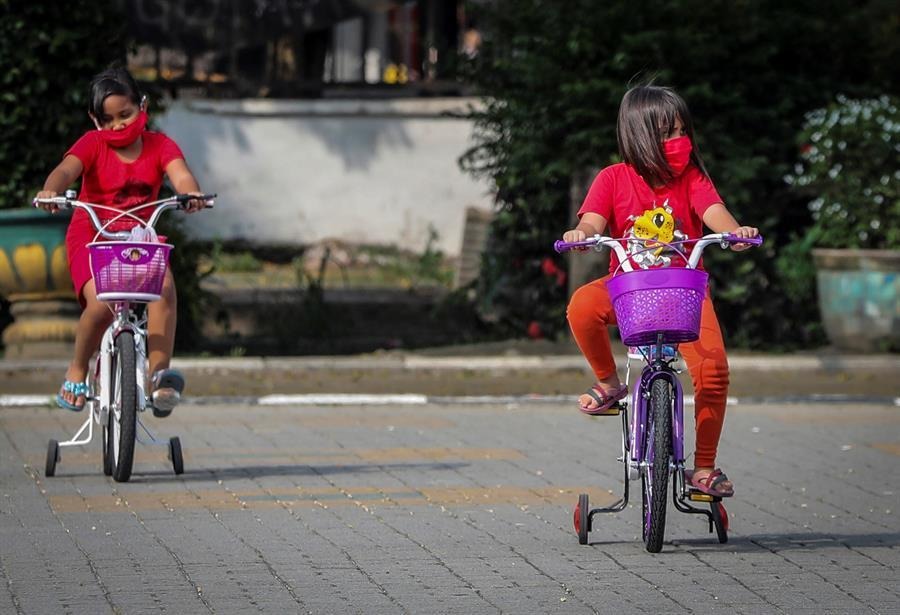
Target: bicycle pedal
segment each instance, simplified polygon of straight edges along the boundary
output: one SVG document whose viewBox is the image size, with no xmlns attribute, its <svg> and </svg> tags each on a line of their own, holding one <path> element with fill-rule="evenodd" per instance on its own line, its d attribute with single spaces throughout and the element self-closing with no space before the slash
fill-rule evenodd
<svg viewBox="0 0 900 615">
<path fill-rule="evenodd" d="M 612 406 L 600 412 L 592 412 L 590 416 L 617 416 L 621 413 L 622 408 L 621 404 L 617 403 Z"/>
<path fill-rule="evenodd" d="M 690 491 L 688 495 L 689 500 L 699 502 L 713 502 L 715 498 L 711 495 L 696 491 Z"/>
</svg>

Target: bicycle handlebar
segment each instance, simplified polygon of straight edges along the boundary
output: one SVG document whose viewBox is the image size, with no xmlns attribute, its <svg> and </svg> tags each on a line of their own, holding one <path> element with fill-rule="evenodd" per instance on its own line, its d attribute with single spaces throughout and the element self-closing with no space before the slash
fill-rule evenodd
<svg viewBox="0 0 900 615">
<path fill-rule="evenodd" d="M 98 233 L 108 239 L 115 240 L 126 239 L 130 237 L 130 231 L 107 231 L 106 226 L 124 216 L 134 219 L 146 227 L 153 228 L 163 212 L 169 209 L 186 210 L 187 203 L 193 200 L 205 200 L 204 208 L 212 208 L 216 194 L 180 194 L 136 206 L 128 210 L 124 210 L 102 205 L 83 202 L 76 200 L 74 191 L 68 190 L 64 196 L 44 198 L 35 198 L 31 201 L 34 207 L 44 204 L 56 205 L 59 209 L 71 209 L 76 208 L 84 210 L 87 214 Z M 116 216 L 105 222 L 101 222 L 94 209 L 101 209 L 116 212 Z M 137 217 L 133 212 L 150 207 L 156 207 L 147 222 Z"/>
<path fill-rule="evenodd" d="M 687 264 L 688 268 L 695 268 L 699 262 L 701 253 L 706 246 L 716 243 L 720 244 L 723 249 L 735 244 L 746 244 L 758 246 L 764 242 L 762 235 L 752 238 L 743 238 L 731 233 L 719 233 L 706 235 L 698 239 L 677 241 L 669 243 L 656 242 L 660 245 L 674 246 L 680 244 L 697 243 Z M 575 242 L 566 242 L 558 239 L 554 244 L 554 249 L 558 254 L 575 249 L 606 245 L 615 251 L 624 270 L 630 271 L 631 267 L 628 261 L 629 257 L 622 246 L 622 242 L 644 241 L 639 239 L 629 238 L 616 239 L 606 236 L 602 236 L 598 234 L 584 240 Z"/>
</svg>

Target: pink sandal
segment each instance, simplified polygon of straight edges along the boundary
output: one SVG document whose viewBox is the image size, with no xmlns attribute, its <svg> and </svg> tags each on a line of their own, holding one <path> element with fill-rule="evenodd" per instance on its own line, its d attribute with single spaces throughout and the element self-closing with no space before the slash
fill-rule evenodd
<svg viewBox="0 0 900 615">
<path fill-rule="evenodd" d="M 718 497 L 730 497 L 734 495 L 733 488 L 727 491 L 718 487 L 724 482 L 729 481 L 728 477 L 719 469 L 715 469 L 706 476 L 698 479 L 694 477 L 694 472 L 685 471 L 685 476 L 688 480 L 692 488 L 705 494 Z"/>
<path fill-rule="evenodd" d="M 627 395 L 628 391 L 627 385 L 622 384 L 617 389 L 606 391 L 601 389 L 596 384 L 584 392 L 598 403 L 598 407 L 590 408 L 581 405 L 580 410 L 584 413 L 590 415 L 600 415 L 607 414 L 613 406 Z"/>
</svg>

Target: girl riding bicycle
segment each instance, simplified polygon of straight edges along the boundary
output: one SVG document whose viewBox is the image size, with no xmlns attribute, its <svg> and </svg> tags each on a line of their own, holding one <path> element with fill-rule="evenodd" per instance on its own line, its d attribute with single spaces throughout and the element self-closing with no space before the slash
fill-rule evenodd
<svg viewBox="0 0 900 615">
<path fill-rule="evenodd" d="M 111 68 L 95 76 L 90 85 L 88 113 L 96 128 L 84 134 L 66 153 L 62 161 L 48 176 L 37 198 L 51 198 L 64 191 L 80 177 L 81 181 L 80 200 L 125 210 L 156 199 L 165 174 L 177 193 L 201 194 L 199 186 L 176 143 L 164 134 L 144 129 L 148 119 L 146 101 L 133 78 L 124 68 Z M 87 244 L 93 241 L 96 234 L 86 214 L 79 210 L 72 217 L 66 236 L 68 262 L 75 292 L 83 309 L 76 331 L 74 355 L 56 399 L 59 406 L 74 411 L 82 410 L 86 400 L 88 363 L 113 315 L 107 305 L 97 299 L 95 286 L 91 276 Z M 167 271 L 160 300 L 148 305 L 148 339 L 153 411 L 156 416 L 168 416 L 177 404 L 184 387 L 184 378 L 178 371 L 169 369 L 176 329 L 176 291 L 171 272 Z M 126 230 L 137 225 L 137 221 L 123 217 L 108 226 L 108 230 Z M 198 211 L 206 205 L 200 199 L 189 201 L 188 211 Z M 152 209 L 136 211 L 144 220 L 152 214 Z M 99 212 L 104 221 L 115 216 L 110 212 Z M 42 205 L 45 209 L 56 211 L 55 205 Z"/>
<path fill-rule="evenodd" d="M 579 211 L 579 225 L 563 234 L 563 241 L 575 242 L 600 233 L 627 238 L 633 264 L 643 268 L 685 265 L 678 253 L 659 243 L 700 238 L 704 224 L 714 232 L 729 232 L 746 239 L 758 236 L 758 229 L 740 225 L 726 208 L 711 181 L 693 139 L 693 124 L 685 101 L 670 88 L 646 85 L 630 88 L 621 101 L 617 123 L 619 153 L 624 162 L 606 167 L 597 175 Z M 733 485 L 715 465 L 718 444 L 724 421 L 729 375 L 722 335 L 708 290 L 702 307 L 700 339 L 678 347 L 692 376 L 695 394 L 696 447 L 694 471 L 689 475 L 692 485 L 700 491 L 722 497 L 733 496 Z M 598 381 L 578 399 L 583 413 L 599 415 L 625 397 L 628 389 L 619 380 L 606 326 L 617 323 L 605 282 L 618 269 L 618 258 L 611 253 L 610 275 L 580 287 L 570 299 L 567 317 L 576 342 L 590 365 Z M 732 248 L 739 251 L 750 246 L 736 243 Z"/>
</svg>

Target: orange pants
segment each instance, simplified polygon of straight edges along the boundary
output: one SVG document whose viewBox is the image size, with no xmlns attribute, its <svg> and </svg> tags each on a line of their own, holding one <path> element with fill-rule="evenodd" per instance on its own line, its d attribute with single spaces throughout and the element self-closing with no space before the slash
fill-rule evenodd
<svg viewBox="0 0 900 615">
<path fill-rule="evenodd" d="M 729 370 L 722 335 L 708 289 L 702 306 L 700 336 L 697 341 L 680 344 L 679 350 L 690 372 L 694 386 L 696 438 L 695 467 L 715 467 L 717 448 L 724 421 L 729 380 Z M 568 306 L 567 317 L 576 342 L 591 366 L 598 380 L 607 378 L 616 372 L 607 326 L 617 324 L 606 284 L 608 276 L 583 286 L 574 293 Z"/>
</svg>

